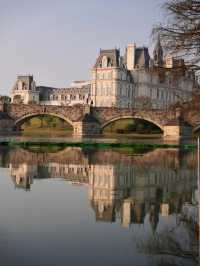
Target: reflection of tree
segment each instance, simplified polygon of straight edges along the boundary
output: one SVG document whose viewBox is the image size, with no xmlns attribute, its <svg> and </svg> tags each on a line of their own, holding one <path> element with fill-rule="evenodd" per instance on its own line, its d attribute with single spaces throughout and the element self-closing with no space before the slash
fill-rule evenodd
<svg viewBox="0 0 200 266">
<path fill-rule="evenodd" d="M 182 224 L 178 224 L 174 229 L 169 231 L 165 231 L 161 233 L 156 233 L 152 235 L 147 239 L 140 240 L 137 247 L 140 252 L 152 255 L 156 262 L 156 265 L 198 265 L 198 244 L 197 234 L 196 230 L 188 224 L 184 224 L 188 232 L 190 241 L 188 247 L 185 247 L 181 239 L 179 239 L 175 231 Z M 184 261 L 186 263 L 183 263 L 183 259 Z"/>
</svg>

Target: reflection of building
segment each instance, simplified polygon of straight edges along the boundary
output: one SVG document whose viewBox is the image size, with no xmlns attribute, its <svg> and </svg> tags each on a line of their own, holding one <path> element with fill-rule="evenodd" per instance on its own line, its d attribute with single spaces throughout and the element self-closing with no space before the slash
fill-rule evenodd
<svg viewBox="0 0 200 266">
<path fill-rule="evenodd" d="M 115 208 L 116 202 L 121 201 L 128 196 L 128 190 L 131 186 L 131 178 L 124 178 L 123 176 L 119 177 L 119 176 L 114 165 L 108 165 L 91 165 L 90 169 L 89 184 L 89 197 L 95 210 L 97 220 L 106 220 L 115 221 L 115 212 L 114 208 Z M 128 174 L 125 168 L 123 172 Z"/>
<path fill-rule="evenodd" d="M 25 164 L 17 165 L 10 164 L 10 174 L 13 181 L 15 185 L 15 187 L 20 188 L 22 188 L 26 190 L 30 190 L 31 184 L 33 183 L 33 179 L 37 176 L 37 166 L 35 165 L 28 165 L 24 163 Z"/>
<path fill-rule="evenodd" d="M 33 153 L 22 149 L 12 150 L 9 153 L 10 172 L 14 183 L 18 187 L 29 189 L 32 183 L 34 178 L 61 178 L 73 184 L 84 184 L 88 185 L 89 199 L 94 210 L 97 221 L 113 222 L 120 219 L 123 226 L 127 227 L 133 224 L 143 224 L 147 213 L 153 231 L 156 230 L 159 219 L 159 213 L 163 218 L 167 218 L 171 213 L 181 213 L 185 202 L 191 202 L 196 188 L 195 158 L 192 153 L 182 155 L 176 150 L 156 150 L 140 156 L 129 156 L 118 153 L 114 151 L 95 151 L 85 152 L 80 149 L 72 148 L 68 148 L 60 152 L 51 154 Z"/>
</svg>

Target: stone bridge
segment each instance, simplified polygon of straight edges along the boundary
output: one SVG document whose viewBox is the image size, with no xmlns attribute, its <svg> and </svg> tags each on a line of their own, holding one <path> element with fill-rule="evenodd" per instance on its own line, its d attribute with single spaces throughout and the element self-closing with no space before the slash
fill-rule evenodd
<svg viewBox="0 0 200 266">
<path fill-rule="evenodd" d="M 61 118 L 71 125 L 73 128 L 74 135 L 85 135 L 100 134 L 104 128 L 110 123 L 117 120 L 128 118 L 135 118 L 148 121 L 158 126 L 163 132 L 164 137 L 174 138 L 178 138 L 190 135 L 200 127 L 200 107 L 197 101 L 192 102 L 192 101 L 179 106 L 173 107 L 168 110 L 141 110 L 126 108 L 95 107 L 78 105 L 74 106 L 48 106 L 38 105 L 10 104 L 0 103 L 0 108 L 1 114 L 5 114 L 12 121 L 13 125 L 12 129 L 17 131 L 25 121 L 35 116 L 47 114 Z"/>
</svg>

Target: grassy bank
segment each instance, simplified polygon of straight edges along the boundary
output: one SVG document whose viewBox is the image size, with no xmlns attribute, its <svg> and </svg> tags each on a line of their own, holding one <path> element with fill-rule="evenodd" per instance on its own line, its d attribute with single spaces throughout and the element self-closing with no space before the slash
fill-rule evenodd
<svg viewBox="0 0 200 266">
<path fill-rule="evenodd" d="M 111 133 L 112 134 L 140 134 L 160 134 L 162 133 L 160 129 L 155 125 L 149 122 L 143 120 L 137 119 L 131 119 L 127 118 L 127 119 L 118 120 L 111 123 L 104 128 L 104 133 L 107 134 Z"/>
<path fill-rule="evenodd" d="M 64 129 L 44 128 L 26 128 L 26 130 L 22 131 L 21 130 L 21 135 L 23 136 L 40 137 L 64 137 L 72 135 L 72 131 L 68 129 Z"/>
<path fill-rule="evenodd" d="M 68 147 L 92 148 L 104 149 L 115 148 L 115 149 L 128 150 L 134 152 L 139 151 L 137 152 L 142 152 L 155 149 L 158 148 L 178 148 L 187 150 L 194 149 L 196 148 L 196 144 L 152 144 L 146 143 L 148 144 L 136 143 L 111 143 L 87 142 L 68 142 L 70 143 L 64 142 L 50 142 L 46 141 L 42 142 L 36 141 L 19 141 L 14 140 L 10 141 L 1 141 L 0 144 L 3 145 L 10 147 L 20 147 L 27 148 L 35 150 L 40 149 L 44 149 L 53 151 L 54 150 L 59 150 Z"/>
</svg>

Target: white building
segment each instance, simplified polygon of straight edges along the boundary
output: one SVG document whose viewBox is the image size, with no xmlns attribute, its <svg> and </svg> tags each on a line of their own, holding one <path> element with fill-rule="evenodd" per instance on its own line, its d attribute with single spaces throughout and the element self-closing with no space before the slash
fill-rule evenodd
<svg viewBox="0 0 200 266">
<path fill-rule="evenodd" d="M 169 55 L 164 58 L 163 51 L 159 38 L 153 53 L 153 59 L 150 58 L 149 52 L 147 47 L 137 47 L 136 44 L 129 44 L 126 48 L 125 54 L 121 57 L 119 49 L 101 50 L 91 71 L 91 81 L 73 81 L 68 88 L 55 88 L 42 86 L 36 87 L 35 81 L 33 80 L 33 76 L 18 76 L 17 80 L 12 91 L 11 98 L 12 103 L 22 103 L 26 104 L 33 103 L 47 105 L 68 105 L 70 106 L 79 104 L 84 105 L 91 105 L 99 107 L 137 108 L 146 108 L 163 109 L 177 102 L 182 102 L 191 99 L 193 91 L 195 87 L 195 80 L 194 73 L 188 72 L 185 67 L 184 60 L 178 60 Z"/>
<path fill-rule="evenodd" d="M 114 107 L 134 107 L 134 89 L 135 87 L 132 76 L 130 72 L 126 67 L 124 63 L 124 59 L 120 56 L 120 52 L 116 48 L 112 50 L 100 50 L 100 54 L 97 59 L 95 65 L 92 70 L 91 92 L 91 96 L 92 100 L 94 106 Z"/>
<path fill-rule="evenodd" d="M 147 47 L 137 47 L 136 44 L 130 44 L 127 46 L 125 54 L 121 57 L 119 49 L 109 50 L 100 50 L 100 53 L 92 70 L 91 87 L 91 97 L 94 106 L 99 106 L 108 107 L 114 106 L 119 108 L 122 107 L 134 107 L 143 108 L 145 107 L 158 109 L 162 109 L 174 103 L 191 99 L 195 83 L 194 74 L 187 71 L 185 69 L 184 61 L 175 59 L 169 55 L 164 58 L 163 51 L 159 38 L 153 53 L 153 59 L 150 58 L 149 52 Z"/>
<path fill-rule="evenodd" d="M 19 76 L 18 75 L 17 80 L 12 90 L 11 97 L 11 102 L 14 103 L 22 103 L 27 104 L 32 102 L 39 103 L 39 92 L 36 86 L 36 84 L 33 78 L 33 76 L 28 75 L 26 76 Z"/>
</svg>

